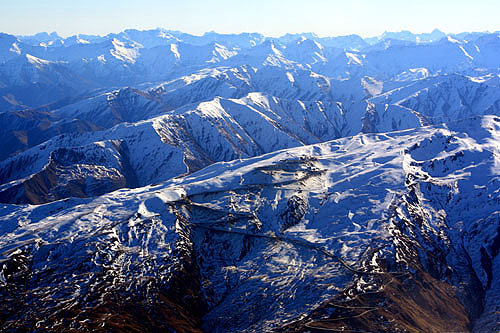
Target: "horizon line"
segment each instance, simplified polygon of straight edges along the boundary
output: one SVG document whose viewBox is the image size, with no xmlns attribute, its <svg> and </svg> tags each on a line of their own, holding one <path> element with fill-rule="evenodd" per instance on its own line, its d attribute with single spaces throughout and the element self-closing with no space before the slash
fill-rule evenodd
<svg viewBox="0 0 500 333">
<path fill-rule="evenodd" d="M 39 34 L 43 34 L 44 33 L 50 35 L 55 34 L 59 37 L 66 39 L 71 37 L 83 35 L 97 37 L 104 37 L 115 34 L 119 34 L 131 30 L 142 32 L 161 30 L 168 32 L 174 32 L 181 33 L 197 37 L 202 37 L 208 34 L 212 33 L 220 35 L 232 35 L 257 34 L 267 38 L 282 38 L 288 35 L 313 35 L 319 38 L 332 38 L 354 36 L 358 36 L 364 39 L 370 39 L 380 37 L 388 33 L 402 33 L 407 32 L 415 36 L 431 34 L 435 32 L 440 32 L 446 35 L 455 35 L 467 33 L 471 34 L 478 33 L 483 33 L 490 34 L 499 32 L 499 30 L 470 31 L 450 32 L 446 32 L 438 28 L 434 28 L 429 32 L 414 32 L 408 29 L 404 29 L 397 31 L 393 31 L 387 30 L 380 34 L 367 36 L 366 35 L 353 33 L 352 34 L 332 35 L 324 35 L 322 36 L 313 31 L 292 33 L 294 32 L 289 32 L 279 35 L 274 35 L 257 32 L 244 31 L 231 33 L 223 32 L 218 32 L 213 29 L 201 33 L 193 33 L 185 32 L 181 30 L 164 28 L 165 27 L 158 27 L 154 28 L 126 28 L 118 32 L 109 32 L 105 34 L 96 34 L 83 32 L 74 34 L 61 34 L 55 30 L 50 32 L 46 31 L 41 31 L 29 34 L 21 34 L 2 32 L 2 33 L 18 37 L 33 37 Z"/>
</svg>

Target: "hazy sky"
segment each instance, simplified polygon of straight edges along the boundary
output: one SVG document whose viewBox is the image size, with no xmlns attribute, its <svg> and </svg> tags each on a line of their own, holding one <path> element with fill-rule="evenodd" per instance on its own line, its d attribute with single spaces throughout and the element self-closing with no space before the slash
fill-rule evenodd
<svg viewBox="0 0 500 333">
<path fill-rule="evenodd" d="M 0 31 L 13 34 L 31 34 L 43 31 L 57 31 L 60 35 L 67 36 L 78 33 L 103 34 L 122 31 L 126 28 L 147 29 L 160 27 L 197 34 L 213 30 L 221 33 L 260 32 L 267 36 L 278 36 L 285 33 L 314 32 L 320 36 L 335 36 L 355 33 L 367 37 L 381 34 L 385 31 L 409 30 L 416 33 L 429 32 L 435 28 L 451 33 L 467 31 L 495 31 L 500 30 L 498 14 L 500 10 L 500 0 L 322 0 L 249 0 L 245 1 L 207 0 L 58 0 L 0 0 Z"/>
</svg>

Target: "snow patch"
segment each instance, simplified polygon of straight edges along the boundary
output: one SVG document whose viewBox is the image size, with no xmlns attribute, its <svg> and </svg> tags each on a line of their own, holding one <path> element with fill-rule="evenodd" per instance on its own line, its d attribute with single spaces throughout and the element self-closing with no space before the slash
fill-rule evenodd
<svg viewBox="0 0 500 333">
<path fill-rule="evenodd" d="M 174 55 L 177 60 L 179 60 L 180 59 L 180 55 L 178 49 L 178 45 L 173 43 L 170 45 L 170 49 L 171 51 Z"/>
</svg>

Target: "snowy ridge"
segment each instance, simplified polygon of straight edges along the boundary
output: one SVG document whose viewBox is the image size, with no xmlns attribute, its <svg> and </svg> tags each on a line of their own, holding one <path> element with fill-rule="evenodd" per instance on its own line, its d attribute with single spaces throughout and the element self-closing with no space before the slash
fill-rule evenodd
<svg viewBox="0 0 500 333">
<path fill-rule="evenodd" d="M 22 179 L 40 171 L 49 161 L 49 153 L 60 147 L 77 147 L 100 141 L 121 140 L 141 134 L 120 134 L 138 128 L 127 123 L 142 122 L 141 127 L 152 126 L 159 136 L 154 138 L 169 146 L 154 151 L 176 152 L 177 158 L 153 159 L 150 166 L 153 171 L 140 171 L 142 160 L 146 155 L 142 154 L 144 139 L 124 140 L 132 153 L 131 176 L 140 185 L 159 182 L 186 172 L 193 172 L 214 162 L 254 156 L 274 150 L 325 141 L 358 133 L 373 133 L 406 129 L 484 114 L 499 114 L 500 98 L 497 87 L 456 75 L 435 76 L 410 82 L 404 81 L 403 86 L 384 92 L 384 84 L 370 77 L 349 83 L 350 91 L 354 90 L 352 85 L 370 95 L 360 94 L 351 101 L 335 102 L 335 94 L 341 92 L 332 80 L 308 70 L 292 70 L 269 67 L 259 69 L 243 66 L 232 68 L 219 68 L 204 70 L 174 80 L 140 89 L 124 88 L 81 100 L 48 112 L 32 112 L 4 113 L 6 137 L 13 142 L 3 148 L 3 157 L 28 148 L 25 152 L 3 161 L 2 183 L 18 181 L 1 187 L 4 191 L 12 186 L 21 186 Z M 26 195 L 9 191 L 2 196 L 9 202 L 47 202 L 48 197 L 42 201 L 21 199 Z M 79 191 L 78 197 L 104 193 L 98 192 Z M 33 118 L 31 128 L 26 128 L 26 114 Z M 127 181 L 115 182 L 112 188 L 125 186 Z M 23 165 L 32 160 L 29 168 L 17 169 L 16 165 Z M 106 166 L 108 162 L 93 163 L 98 169 Z M 162 172 L 163 168 L 172 168 L 170 172 Z M 61 138 L 53 136 L 62 132 Z"/>
<path fill-rule="evenodd" d="M 3 191 L 19 183 L 12 180 L 20 180 L 40 171 L 52 158 L 54 152 L 67 147 L 83 158 L 94 150 L 101 151 L 102 147 L 98 142 L 114 142 L 119 141 L 125 151 L 119 150 L 120 159 L 126 155 L 126 164 L 131 166 L 129 171 L 136 175 L 138 184 L 143 185 L 154 183 L 185 173 L 195 171 L 213 162 L 253 156 L 279 149 L 318 142 L 339 137 L 345 122 L 337 107 L 320 102 L 296 101 L 283 100 L 258 93 L 252 93 L 241 99 L 217 99 L 194 106 L 185 107 L 134 125 L 128 124 L 121 124 L 104 131 L 58 136 L 2 162 L 2 182 L 7 184 L 1 187 Z M 116 158 L 111 156 L 87 160 L 96 168 L 106 167 Z M 23 202 L 18 195 L 13 196 L 10 189 L 2 198 Z M 72 158 L 65 162 L 69 167 L 84 162 L 79 158 Z M 105 116 L 105 110 L 97 114 L 94 110 L 103 110 L 98 107 L 91 109 L 91 115 Z M 18 168 L 28 161 L 32 161 L 29 168 Z M 93 192 L 84 192 L 78 195 L 94 195 Z M 76 152 L 85 148 L 86 154 Z M 97 118 L 109 121 L 110 117 Z M 150 161 L 147 165 L 143 165 L 144 160 Z"/>
</svg>

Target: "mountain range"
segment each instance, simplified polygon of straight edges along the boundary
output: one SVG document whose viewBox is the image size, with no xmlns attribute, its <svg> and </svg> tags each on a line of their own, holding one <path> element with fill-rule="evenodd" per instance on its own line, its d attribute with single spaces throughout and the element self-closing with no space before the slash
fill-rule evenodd
<svg viewBox="0 0 500 333">
<path fill-rule="evenodd" d="M 104 36 L 80 35 L 64 38 L 52 32 L 26 36 L 0 35 L 0 240 L 0 327 L 4 330 L 204 331 L 208 332 L 261 331 L 295 332 L 332 330 L 377 331 L 494 331 L 500 329 L 500 177 L 500 32 L 447 34 L 438 30 L 425 34 L 387 32 L 371 39 L 358 36 L 321 37 L 308 33 L 271 38 L 256 33 L 191 35 L 177 31 L 157 29 L 145 31 L 129 30 Z"/>
</svg>

